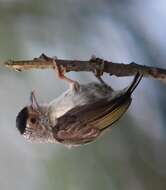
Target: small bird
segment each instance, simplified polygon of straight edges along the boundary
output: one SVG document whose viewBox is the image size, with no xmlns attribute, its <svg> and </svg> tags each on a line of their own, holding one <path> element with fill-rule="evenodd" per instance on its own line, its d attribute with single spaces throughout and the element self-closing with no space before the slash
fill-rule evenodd
<svg viewBox="0 0 166 190">
<path fill-rule="evenodd" d="M 36 98 L 34 91 L 31 92 L 30 99 L 30 104 L 22 109 L 18 114 L 16 118 L 16 126 L 19 131 L 28 141 L 36 143 L 54 143 L 58 142 L 63 144 L 69 147 L 74 146 L 82 145 L 91 142 L 95 140 L 108 129 L 111 128 L 110 126 L 120 119 L 127 110 L 130 105 L 132 100 L 131 96 L 133 92 L 141 80 L 143 75 L 137 73 L 129 87 L 127 87 L 121 90 L 114 90 L 102 80 L 103 79 L 99 76 L 100 83 L 96 82 L 92 82 L 87 84 L 81 84 L 65 76 L 65 68 L 61 66 L 56 63 L 55 59 L 52 59 L 53 64 L 59 78 L 65 80 L 70 83 L 70 88 L 60 96 L 48 104 L 46 105 L 39 105 Z"/>
</svg>

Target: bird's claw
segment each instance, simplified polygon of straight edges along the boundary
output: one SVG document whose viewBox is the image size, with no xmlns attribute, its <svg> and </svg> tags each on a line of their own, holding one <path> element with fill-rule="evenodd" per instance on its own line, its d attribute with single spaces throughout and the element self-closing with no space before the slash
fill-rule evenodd
<svg viewBox="0 0 166 190">
<path fill-rule="evenodd" d="M 55 69 L 57 73 L 59 78 L 68 82 L 71 86 L 71 88 L 77 92 L 79 91 L 80 87 L 79 83 L 78 82 L 71 79 L 65 76 L 66 70 L 66 68 L 62 65 L 58 65 L 56 61 L 54 59 L 52 60 L 54 71 Z"/>
<path fill-rule="evenodd" d="M 53 69 L 56 70 L 57 73 L 59 78 L 63 79 L 64 77 L 65 72 L 66 74 L 66 68 L 64 66 L 60 65 L 58 65 L 56 61 L 53 59 L 52 61 L 53 65 Z"/>
<path fill-rule="evenodd" d="M 90 61 L 93 65 L 92 64 L 93 68 L 93 72 L 96 77 L 99 77 L 103 75 L 104 69 L 104 60 L 100 58 L 98 58 L 94 56 L 92 56 L 92 59 L 91 57 Z"/>
</svg>

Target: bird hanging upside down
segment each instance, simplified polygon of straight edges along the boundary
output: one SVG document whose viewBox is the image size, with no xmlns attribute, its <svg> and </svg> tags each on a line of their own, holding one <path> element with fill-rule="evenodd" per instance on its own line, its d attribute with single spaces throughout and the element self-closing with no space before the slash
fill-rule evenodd
<svg viewBox="0 0 166 190">
<path fill-rule="evenodd" d="M 31 92 L 31 104 L 23 108 L 18 114 L 16 120 L 16 125 L 21 134 L 30 142 L 43 143 L 54 143 L 58 142 L 68 146 L 82 145 L 91 142 L 95 140 L 107 129 L 111 128 L 111 125 L 118 121 L 127 110 L 130 105 L 132 100 L 131 96 L 133 92 L 141 80 L 143 76 L 138 73 L 135 76 L 130 86 L 121 90 L 115 91 L 102 80 L 100 76 L 97 76 L 101 83 L 94 82 L 86 84 L 80 84 L 76 81 L 70 79 L 65 76 L 65 68 L 58 65 L 54 59 L 52 59 L 54 66 L 59 78 L 65 80 L 70 84 L 70 88 L 60 96 L 47 105 L 39 105 L 36 99 L 34 92 Z"/>
</svg>

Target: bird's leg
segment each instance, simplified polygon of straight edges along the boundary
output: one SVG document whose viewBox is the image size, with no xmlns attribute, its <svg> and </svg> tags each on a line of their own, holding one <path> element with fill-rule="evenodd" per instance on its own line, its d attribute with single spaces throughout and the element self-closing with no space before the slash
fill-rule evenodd
<svg viewBox="0 0 166 190">
<path fill-rule="evenodd" d="M 52 60 L 54 68 L 54 69 L 56 72 L 58 76 L 58 78 L 59 78 L 68 82 L 72 88 L 73 89 L 76 91 L 78 91 L 80 86 L 79 87 L 79 83 L 78 82 L 73 80 L 69 78 L 64 75 L 66 72 L 66 68 L 61 65 L 58 65 L 56 61 L 53 59 Z"/>
<path fill-rule="evenodd" d="M 94 70 L 93 68 L 93 72 L 95 76 L 102 84 L 106 85 L 106 84 L 101 77 L 103 75 L 104 65 L 104 60 L 99 58 L 94 57 L 96 56 L 91 56 L 93 57 L 90 59 L 90 62 L 95 63 L 93 66 Z"/>
<path fill-rule="evenodd" d="M 94 64 L 94 68 L 93 72 L 95 76 L 100 82 L 101 83 L 105 86 L 112 89 L 111 86 L 110 86 L 103 80 L 101 76 L 103 75 L 104 69 L 104 60 L 99 58 L 96 58 L 95 56 L 92 56 L 91 60 L 90 58 L 90 62 L 94 63 L 92 62 L 96 63 Z"/>
<path fill-rule="evenodd" d="M 106 83 L 105 82 L 102 78 L 101 76 L 96 76 L 95 74 L 95 76 L 99 81 L 99 82 L 105 86 L 109 87 L 110 86 Z"/>
<path fill-rule="evenodd" d="M 95 76 L 97 77 L 101 77 L 103 75 L 104 67 L 104 60 L 96 57 L 93 55 L 90 60 L 90 61 L 93 65 L 94 62 L 93 69 L 94 67 L 93 71 Z"/>
</svg>

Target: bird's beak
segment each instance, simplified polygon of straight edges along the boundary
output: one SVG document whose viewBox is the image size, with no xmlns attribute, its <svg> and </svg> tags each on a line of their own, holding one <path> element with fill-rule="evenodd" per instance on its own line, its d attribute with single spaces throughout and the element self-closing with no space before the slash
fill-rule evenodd
<svg viewBox="0 0 166 190">
<path fill-rule="evenodd" d="M 33 110 L 40 110 L 40 107 L 35 96 L 35 92 L 33 90 L 30 94 L 30 104 Z"/>
</svg>

